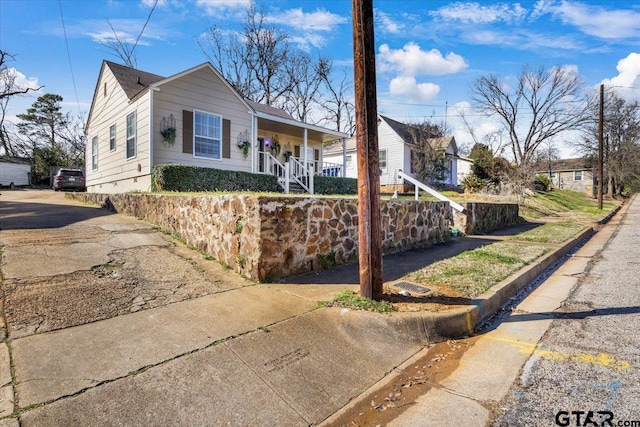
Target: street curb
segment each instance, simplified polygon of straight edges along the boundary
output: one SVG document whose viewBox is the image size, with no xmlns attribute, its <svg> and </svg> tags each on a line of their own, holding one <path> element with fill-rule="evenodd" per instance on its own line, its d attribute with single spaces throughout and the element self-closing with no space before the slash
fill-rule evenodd
<svg viewBox="0 0 640 427">
<path fill-rule="evenodd" d="M 429 343 L 434 343 L 467 336 L 473 333 L 478 326 L 492 316 L 519 291 L 532 281 L 550 266 L 562 258 L 577 245 L 593 236 L 595 232 L 593 227 L 585 227 L 578 235 L 533 263 L 523 268 L 502 281 L 478 297 L 472 300 L 472 305 L 439 313 L 393 313 L 387 317 L 390 326 L 402 324 L 404 333 L 408 327 L 412 327 L 416 337 Z"/>
</svg>

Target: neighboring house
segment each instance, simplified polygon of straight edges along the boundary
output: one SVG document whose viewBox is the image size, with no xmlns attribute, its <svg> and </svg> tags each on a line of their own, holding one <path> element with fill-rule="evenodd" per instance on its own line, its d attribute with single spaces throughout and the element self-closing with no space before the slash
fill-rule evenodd
<svg viewBox="0 0 640 427">
<path fill-rule="evenodd" d="M 86 171 L 87 191 L 108 193 L 138 190 L 149 191 L 151 187 L 151 173 L 154 165 L 171 163 L 240 171 L 277 174 L 283 187 L 285 152 L 291 153 L 289 165 L 292 180 L 298 179 L 304 186 L 310 182 L 304 176 L 312 171 L 319 175 L 323 171 L 322 147 L 324 143 L 348 137 L 342 133 L 300 122 L 282 110 L 250 101 L 241 97 L 210 63 L 205 63 L 169 77 L 165 77 L 131 68 L 103 60 L 85 130 L 87 138 Z"/>
<path fill-rule="evenodd" d="M 567 189 L 585 193 L 590 196 L 595 195 L 597 190 L 597 178 L 594 172 L 595 164 L 592 159 L 578 158 L 571 159 L 553 160 L 536 172 L 549 177 L 552 187 L 559 189 Z"/>
<path fill-rule="evenodd" d="M 412 159 L 415 147 L 409 125 L 396 121 L 384 116 L 378 115 L 378 137 L 381 192 L 392 192 L 397 189 L 401 191 L 405 191 L 404 184 L 397 178 L 397 172 L 401 170 L 408 175 L 415 177 Z M 327 162 L 334 163 L 341 165 L 346 164 L 344 176 L 357 178 L 357 160 L 356 139 L 352 138 L 346 141 L 344 151 L 341 143 L 325 147 L 323 159 Z M 429 141 L 434 148 L 442 153 L 445 159 L 446 172 L 443 184 L 458 185 L 457 159 L 459 158 L 457 146 L 454 137 L 444 137 L 442 138 L 434 138 Z"/>
<path fill-rule="evenodd" d="M 474 161 L 471 159 L 463 157 L 456 157 L 457 167 L 457 184 L 462 186 L 462 183 L 466 177 L 473 174 L 472 167 Z"/>
<path fill-rule="evenodd" d="M 24 158 L 0 156 L 0 185 L 8 186 L 12 183 L 17 186 L 25 186 L 30 184 L 31 160 Z"/>
</svg>

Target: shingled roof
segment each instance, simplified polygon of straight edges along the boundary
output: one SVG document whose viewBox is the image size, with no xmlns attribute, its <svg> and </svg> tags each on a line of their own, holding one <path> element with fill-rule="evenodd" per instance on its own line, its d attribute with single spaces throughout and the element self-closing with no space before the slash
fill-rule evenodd
<svg viewBox="0 0 640 427">
<path fill-rule="evenodd" d="M 165 77 L 117 64 L 113 62 L 104 60 L 104 62 L 110 69 L 130 100 L 134 98 L 142 91 L 152 84 L 165 79 Z"/>
</svg>

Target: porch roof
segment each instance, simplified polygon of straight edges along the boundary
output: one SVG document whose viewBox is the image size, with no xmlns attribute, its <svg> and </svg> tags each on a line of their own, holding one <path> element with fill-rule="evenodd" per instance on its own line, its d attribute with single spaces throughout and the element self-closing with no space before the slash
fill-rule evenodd
<svg viewBox="0 0 640 427">
<path fill-rule="evenodd" d="M 304 129 L 307 129 L 307 136 L 309 140 L 321 141 L 323 143 L 349 137 L 349 135 L 345 133 L 298 121 L 292 118 L 291 116 L 287 117 L 283 114 L 276 115 L 266 109 L 253 107 L 253 111 L 249 112 L 258 118 L 258 126 L 260 130 L 281 134 L 298 136 L 302 137 L 304 133 Z M 264 105 L 259 104 L 263 108 Z"/>
</svg>

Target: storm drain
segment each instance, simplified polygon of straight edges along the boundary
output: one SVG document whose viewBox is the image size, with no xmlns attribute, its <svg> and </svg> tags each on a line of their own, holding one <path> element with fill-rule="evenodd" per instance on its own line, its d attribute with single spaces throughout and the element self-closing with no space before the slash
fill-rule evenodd
<svg viewBox="0 0 640 427">
<path fill-rule="evenodd" d="M 423 286 L 417 285 L 417 284 L 404 281 L 396 283 L 393 286 L 397 288 L 405 290 L 412 293 L 419 294 L 426 294 L 430 292 L 430 289 Z"/>
</svg>

